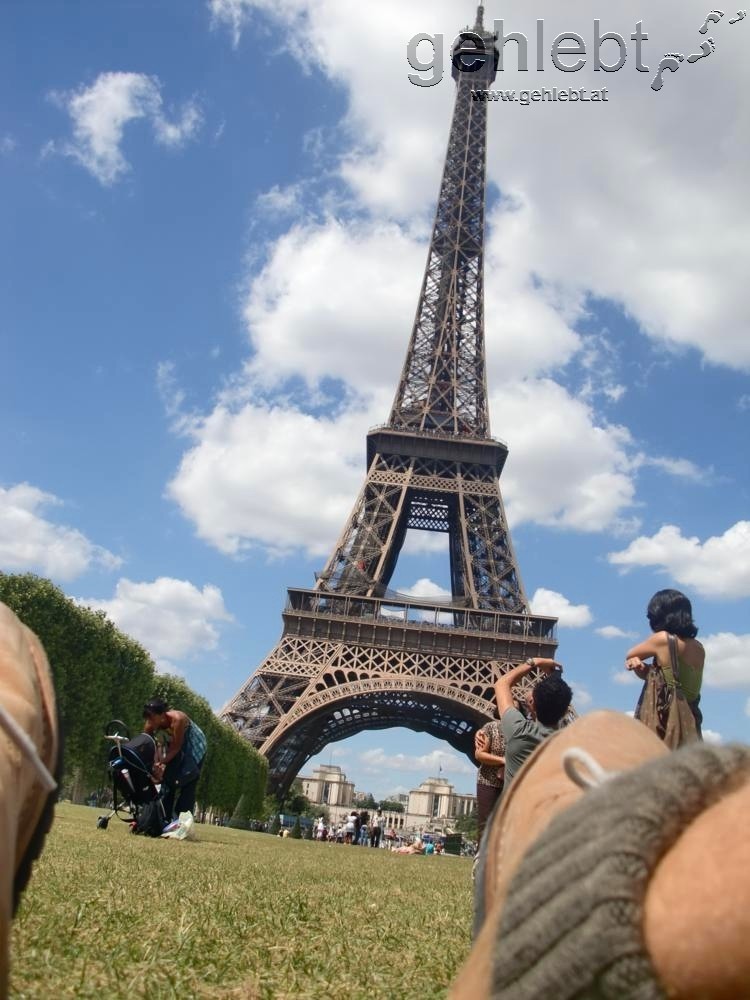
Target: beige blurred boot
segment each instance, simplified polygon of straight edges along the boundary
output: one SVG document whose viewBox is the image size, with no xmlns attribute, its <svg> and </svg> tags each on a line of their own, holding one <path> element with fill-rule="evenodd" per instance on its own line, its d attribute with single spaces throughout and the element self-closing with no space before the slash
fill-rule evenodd
<svg viewBox="0 0 750 1000">
<path fill-rule="evenodd" d="M 569 749 L 581 747 L 593 754 L 603 769 L 620 770 L 636 767 L 650 758 L 668 753 L 661 741 L 642 724 L 621 713 L 599 711 L 588 714 L 541 743 L 527 760 L 502 798 L 487 831 L 484 877 L 475 890 L 483 896 L 476 903 L 485 917 L 471 953 L 454 984 L 450 995 L 453 1000 L 470 1000 L 491 996 L 492 964 L 501 915 L 509 885 L 529 847 L 559 813 L 567 809 L 583 795 L 583 790 L 566 775 L 561 759 Z"/>
<path fill-rule="evenodd" d="M 452 1000 L 665 1000 L 739 1000 L 750 997 L 750 841 L 745 833 L 750 819 L 750 748 L 738 745 L 719 747 L 696 744 L 671 753 L 643 726 L 616 713 L 593 713 L 542 744 L 519 773 L 491 827 L 484 890 L 487 920 L 451 992 Z M 594 787 L 586 789 L 568 778 L 565 768 L 579 781 L 589 778 Z"/>
<path fill-rule="evenodd" d="M 595 997 L 604 1000 L 660 1000 L 666 996 L 687 1000 L 726 1000 L 750 996 L 750 848 L 744 832 L 750 819 L 750 749 L 696 745 L 671 754 L 645 727 L 618 713 L 592 713 L 542 744 L 520 771 L 490 829 L 484 893 L 486 921 L 450 995 L 455 1000 L 539 1000 Z M 601 786 L 585 790 L 566 776 L 566 766 L 579 778 L 588 776 Z"/>
<path fill-rule="evenodd" d="M 46 834 L 51 824 L 60 754 L 60 746 L 54 690 L 47 658 L 39 640 L 4 604 L 0 605 L 0 997 L 6 997 L 8 988 L 8 951 L 11 920 L 21 892 L 29 877 L 32 863 L 39 854 Z"/>
</svg>

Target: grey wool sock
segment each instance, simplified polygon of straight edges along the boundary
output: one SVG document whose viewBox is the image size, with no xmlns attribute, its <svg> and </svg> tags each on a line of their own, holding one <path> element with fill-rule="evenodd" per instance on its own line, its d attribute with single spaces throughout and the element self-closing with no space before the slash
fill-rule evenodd
<svg viewBox="0 0 750 1000">
<path fill-rule="evenodd" d="M 645 948 L 643 937 L 643 904 L 649 879 L 658 862 L 694 818 L 746 779 L 750 770 L 750 749 L 739 745 L 718 747 L 697 743 L 618 776 L 587 792 L 578 802 L 557 816 L 530 848 L 509 887 L 493 957 L 492 1000 L 662 1000 L 665 996 Z"/>
</svg>

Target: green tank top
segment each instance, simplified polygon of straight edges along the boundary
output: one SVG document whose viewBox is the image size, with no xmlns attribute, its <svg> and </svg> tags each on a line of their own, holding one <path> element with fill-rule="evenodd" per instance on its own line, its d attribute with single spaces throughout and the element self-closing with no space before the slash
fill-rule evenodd
<svg viewBox="0 0 750 1000">
<path fill-rule="evenodd" d="M 696 701 L 700 693 L 702 683 L 703 667 L 697 669 L 686 664 L 677 653 L 678 676 L 680 687 L 684 695 L 688 702 Z M 662 667 L 666 681 L 670 686 L 674 684 L 673 671 L 670 663 Z"/>
</svg>

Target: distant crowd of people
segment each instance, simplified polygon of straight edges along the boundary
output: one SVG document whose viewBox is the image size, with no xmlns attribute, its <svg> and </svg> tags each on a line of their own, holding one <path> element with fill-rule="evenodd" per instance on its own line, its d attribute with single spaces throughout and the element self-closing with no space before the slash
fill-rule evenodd
<svg viewBox="0 0 750 1000">
<path fill-rule="evenodd" d="M 400 838 L 395 829 L 387 824 L 387 818 L 379 807 L 373 815 L 366 810 L 358 811 L 354 808 L 342 821 L 330 823 L 321 815 L 314 824 L 314 836 L 316 841 L 366 847 L 401 850 Z M 409 853 L 424 853 L 416 850 Z M 424 846 L 419 840 L 420 848 Z"/>
</svg>

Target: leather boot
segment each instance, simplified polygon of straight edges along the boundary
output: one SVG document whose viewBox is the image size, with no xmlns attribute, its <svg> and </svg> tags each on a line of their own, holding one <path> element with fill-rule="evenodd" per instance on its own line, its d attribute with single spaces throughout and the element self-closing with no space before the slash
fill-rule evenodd
<svg viewBox="0 0 750 1000">
<path fill-rule="evenodd" d="M 750 997 L 750 843 L 744 834 L 750 814 L 750 748 L 738 744 L 721 747 L 697 744 L 670 753 L 646 727 L 616 712 L 588 715 L 541 744 L 519 772 L 490 827 L 482 891 L 486 917 L 475 944 L 450 993 L 453 1000 L 579 998 L 618 1000 L 735 1000 Z"/>
<path fill-rule="evenodd" d="M 487 828 L 483 845 L 483 877 L 476 882 L 477 907 L 484 917 L 469 957 L 462 967 L 450 993 L 451 1000 L 478 1000 L 491 996 L 491 964 L 508 886 L 528 848 L 555 817 L 580 798 L 584 791 L 568 777 L 563 768 L 562 756 L 570 748 L 581 748 L 589 752 L 604 769 L 620 771 L 635 767 L 654 757 L 668 753 L 663 743 L 644 725 L 621 713 L 598 710 L 580 718 L 541 743 L 524 763 L 510 786 L 503 794 Z"/>
<path fill-rule="evenodd" d="M 61 753 L 54 689 L 47 657 L 37 637 L 4 604 L 0 604 L 0 853 L 0 997 L 6 998 L 8 988 L 8 955 L 10 924 L 22 890 L 28 879 L 33 861 L 40 853 L 46 833 L 51 825 Z"/>
</svg>

